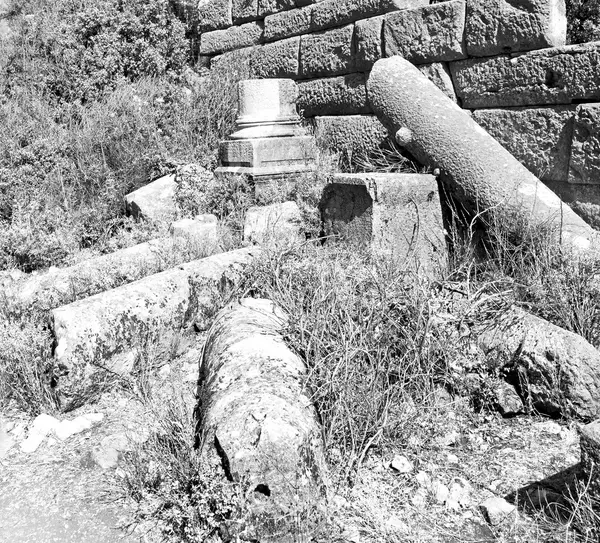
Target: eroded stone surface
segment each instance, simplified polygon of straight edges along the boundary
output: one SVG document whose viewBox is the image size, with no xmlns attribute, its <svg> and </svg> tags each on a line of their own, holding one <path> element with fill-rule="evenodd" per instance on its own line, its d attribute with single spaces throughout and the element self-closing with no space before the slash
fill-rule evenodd
<svg viewBox="0 0 600 543">
<path fill-rule="evenodd" d="M 227 28 L 233 24 L 232 15 L 232 0 L 199 0 L 197 9 L 198 27 L 198 32 L 201 33 Z"/>
<path fill-rule="evenodd" d="M 343 27 L 302 36 L 300 47 L 300 77 L 309 78 L 327 76 L 332 76 L 353 71 L 353 47 L 354 25 L 348 25 Z"/>
<path fill-rule="evenodd" d="M 418 65 L 419 70 L 426 76 L 448 97 L 456 103 L 457 100 L 450 73 L 446 63 L 435 62 L 435 63 Z"/>
<path fill-rule="evenodd" d="M 238 25 L 246 22 L 253 21 L 259 18 L 259 0 L 232 0 L 232 18 L 234 24 Z"/>
<path fill-rule="evenodd" d="M 479 108 L 555 104 L 569 104 L 576 100 L 600 98 L 600 41 L 586 44 L 539 50 L 514 56 L 501 56 L 483 59 L 471 59 L 455 62 L 450 65 L 456 92 L 465 108 Z"/>
<path fill-rule="evenodd" d="M 356 73 L 332 78 L 317 79 L 298 83 L 299 92 L 298 103 L 298 110 L 303 112 L 304 116 L 309 117 L 317 115 L 336 115 L 368 113 L 372 112 L 367 99 L 365 74 Z"/>
<path fill-rule="evenodd" d="M 299 63 L 300 37 L 295 37 L 286 40 L 282 40 L 259 47 L 255 50 L 250 59 L 250 69 L 253 76 L 260 78 L 270 78 L 274 77 L 281 78 L 287 77 L 297 79 L 299 72 Z"/>
<path fill-rule="evenodd" d="M 357 71 L 368 71 L 376 61 L 383 57 L 384 52 L 383 48 L 382 33 L 385 16 L 379 16 L 355 22 L 355 40 L 356 44 L 355 63 Z"/>
<path fill-rule="evenodd" d="M 199 55 L 209 55 L 227 52 L 255 45 L 261 42 L 263 38 L 263 24 L 260 20 L 256 22 L 251 22 L 237 26 L 232 26 L 226 29 L 207 32 L 201 35 L 199 51 Z"/>
<path fill-rule="evenodd" d="M 569 183 L 588 184 L 600 185 L 600 104 L 586 104 L 577 107 L 574 125 L 568 179 Z"/>
<path fill-rule="evenodd" d="M 474 110 L 473 119 L 483 127 L 526 167 L 539 178 L 545 181 L 565 181 L 568 175 L 571 150 L 571 139 L 573 131 L 573 119 L 576 106 L 555 106 L 551 107 Z"/>
<path fill-rule="evenodd" d="M 176 186 L 175 175 L 167 175 L 156 180 L 125 196 L 127 213 L 137 219 L 142 219 L 157 222 L 167 222 L 174 219 L 177 212 L 175 200 L 175 192 Z"/>
<path fill-rule="evenodd" d="M 452 0 L 416 9 L 403 10 L 388 14 L 385 19 L 384 28 L 384 49 L 386 57 L 400 55 L 416 64 L 428 63 L 461 59 L 466 57 L 466 51 L 464 42 L 465 8 L 465 0 Z"/>
<path fill-rule="evenodd" d="M 467 4 L 466 33 L 467 53 L 472 56 L 486 56 L 553 47 L 562 46 L 566 44 L 567 21 L 564 0 L 519 0 L 515 1 L 497 0 L 470 0 Z"/>
<path fill-rule="evenodd" d="M 340 115 L 338 116 L 321 116 L 315 118 L 316 137 L 320 147 L 334 151 L 363 156 L 367 156 L 379 148 L 389 134 L 375 115 Z"/>
<path fill-rule="evenodd" d="M 269 15 L 283 11 L 292 9 L 296 7 L 296 3 L 292 0 L 258 0 L 258 11 L 259 17 L 265 17 Z"/>
</svg>

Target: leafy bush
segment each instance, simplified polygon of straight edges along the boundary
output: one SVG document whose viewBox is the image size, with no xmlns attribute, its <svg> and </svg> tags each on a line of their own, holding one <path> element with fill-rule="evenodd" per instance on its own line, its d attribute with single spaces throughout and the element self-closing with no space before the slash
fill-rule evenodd
<svg viewBox="0 0 600 543">
<path fill-rule="evenodd" d="M 568 23 L 567 38 L 567 43 L 583 43 L 598 40 L 600 39 L 600 0 L 566 0 L 567 18 Z"/>
</svg>

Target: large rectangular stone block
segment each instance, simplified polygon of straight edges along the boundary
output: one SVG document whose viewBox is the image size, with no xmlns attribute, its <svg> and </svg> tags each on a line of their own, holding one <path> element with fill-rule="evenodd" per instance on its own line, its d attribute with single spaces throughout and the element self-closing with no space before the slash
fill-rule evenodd
<svg viewBox="0 0 600 543">
<path fill-rule="evenodd" d="M 367 98 L 365 74 L 356 73 L 338 77 L 312 80 L 298 83 L 299 95 L 297 104 L 299 110 L 307 117 L 319 115 L 334 115 L 371 113 Z"/>
<path fill-rule="evenodd" d="M 385 16 L 379 16 L 366 19 L 356 22 L 355 27 L 355 41 L 356 45 L 355 58 L 355 63 L 357 71 L 369 71 L 375 62 L 383 57 L 383 25 Z"/>
<path fill-rule="evenodd" d="M 363 19 L 395 11 L 427 5 L 428 0 L 324 0 L 324 1 L 309 5 L 303 8 L 279 13 L 266 17 L 265 22 L 265 38 L 269 41 L 345 25 Z"/>
<path fill-rule="evenodd" d="M 307 35 L 301 37 L 300 50 L 300 62 L 299 77 L 304 78 L 331 76 L 352 72 L 354 67 L 354 49 L 353 45 L 354 25 L 352 24 L 343 27 Z"/>
<path fill-rule="evenodd" d="M 461 59 L 466 57 L 466 51 L 464 37 L 466 6 L 464 0 L 452 0 L 415 9 L 403 10 L 388 14 L 385 18 L 383 36 L 385 57 L 400 55 L 415 64 L 420 64 Z"/>
<path fill-rule="evenodd" d="M 296 3 L 292 0 L 258 0 L 258 13 L 260 18 L 263 18 L 269 15 L 288 10 L 296 8 Z"/>
<path fill-rule="evenodd" d="M 585 104 L 578 107 L 576 112 L 574 126 L 568 179 L 569 183 L 589 184 L 600 185 L 600 104 Z M 597 203 L 600 204 L 600 190 Z"/>
<path fill-rule="evenodd" d="M 565 181 L 568 175 L 575 106 L 556 106 L 550 107 L 475 110 L 472 118 L 483 127 L 526 167 L 539 178 L 544 181 Z"/>
<path fill-rule="evenodd" d="M 200 41 L 199 55 L 208 55 L 222 53 L 255 45 L 261 42 L 263 37 L 263 22 L 251 22 L 238 26 L 233 26 L 225 30 L 218 30 L 202 34 Z"/>
<path fill-rule="evenodd" d="M 591 43 L 539 50 L 512 56 L 503 56 L 481 59 L 471 59 L 455 62 L 450 65 L 456 92 L 464 108 L 479 108 L 557 104 L 568 104 L 576 100 L 600 98 L 600 41 Z"/>
<path fill-rule="evenodd" d="M 233 24 L 232 13 L 232 0 L 199 0 L 197 11 L 198 19 L 198 24 L 197 29 L 200 34 L 206 32 L 228 28 Z"/>
<path fill-rule="evenodd" d="M 315 136 L 319 147 L 332 151 L 354 156 L 367 156 L 377 151 L 388 136 L 388 132 L 375 115 L 337 115 L 315 117 Z"/>
<path fill-rule="evenodd" d="M 297 78 L 299 73 L 299 64 L 300 36 L 267 44 L 256 48 L 250 59 L 250 69 L 253 77 L 264 78 Z"/>
<path fill-rule="evenodd" d="M 259 9 L 259 0 L 232 0 L 232 15 L 233 23 L 237 25 L 258 19 L 259 17 L 258 13 Z"/>
<path fill-rule="evenodd" d="M 467 4 L 466 33 L 467 51 L 470 56 L 488 56 L 512 52 L 532 50 L 566 45 L 567 20 L 564 0 L 470 0 Z"/>
<path fill-rule="evenodd" d="M 338 174 L 333 177 L 333 182 L 325 188 L 323 195 L 323 223 L 326 234 L 339 236 L 352 244 L 370 247 L 378 253 L 388 254 L 408 268 L 415 268 L 427 273 L 433 273 L 444 268 L 447 262 L 447 252 L 437 180 L 433 175 L 413 174 L 366 173 L 362 174 Z"/>
</svg>

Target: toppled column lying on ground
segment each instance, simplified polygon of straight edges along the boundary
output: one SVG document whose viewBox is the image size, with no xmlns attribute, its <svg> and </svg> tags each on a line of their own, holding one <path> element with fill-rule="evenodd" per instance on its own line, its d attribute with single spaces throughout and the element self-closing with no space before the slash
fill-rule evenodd
<svg viewBox="0 0 600 543">
<path fill-rule="evenodd" d="M 547 227 L 557 232 L 560 241 L 578 251 L 588 250 L 598 235 L 591 228 L 481 127 L 463 110 L 434 85 L 414 65 L 402 58 L 397 56 L 376 62 L 369 78 L 367 87 L 370 105 L 381 121 L 396 136 L 396 141 L 422 163 L 441 171 L 441 179 L 453 196 L 473 213 L 489 212 L 514 234 L 519 235 L 524 224 L 535 227 Z"/>
<path fill-rule="evenodd" d="M 304 386 L 307 370 L 305 363 L 287 347 L 281 334 L 287 319 L 285 314 L 270 301 L 259 299 L 245 299 L 219 312 L 213 324 L 206 341 L 200 373 L 198 406 L 201 449 L 204 454 L 219 458 L 228 477 L 241 484 L 246 501 L 247 511 L 238 528 L 247 539 L 278 542 L 299 541 L 298 536 L 317 520 L 316 509 L 325 495 L 325 465 L 321 432 L 316 411 Z"/>
</svg>

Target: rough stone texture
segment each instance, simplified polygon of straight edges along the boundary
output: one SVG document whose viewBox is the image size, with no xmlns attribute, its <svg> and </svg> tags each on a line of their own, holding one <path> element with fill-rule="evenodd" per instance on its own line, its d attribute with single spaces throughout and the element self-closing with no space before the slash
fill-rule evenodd
<svg viewBox="0 0 600 543">
<path fill-rule="evenodd" d="M 228 28 L 233 24 L 232 15 L 232 0 L 199 0 L 197 11 L 198 25 L 197 27 L 198 33 L 203 33 L 216 30 Z"/>
<path fill-rule="evenodd" d="M 264 78 L 297 78 L 299 73 L 299 65 L 300 37 L 297 37 L 275 42 L 257 48 L 250 58 L 250 70 L 253 77 Z"/>
<path fill-rule="evenodd" d="M 67 268 L 52 268 L 44 273 L 32 275 L 24 281 L 16 282 L 0 292 L 13 305 L 28 309 L 34 306 L 40 309 L 51 309 L 124 284 L 129 283 L 180 264 L 209 255 L 218 251 L 218 242 L 216 234 L 216 223 L 191 235 L 186 239 L 160 238 L 81 262 Z"/>
<path fill-rule="evenodd" d="M 581 457 L 581 475 L 585 484 L 589 484 L 589 492 L 591 496 L 596 499 L 600 499 L 600 420 L 597 420 L 582 427 L 580 435 Z"/>
<path fill-rule="evenodd" d="M 244 76 L 249 78 L 254 76 L 249 70 L 251 56 L 255 54 L 260 45 L 251 46 L 231 51 L 212 57 L 210 61 L 210 69 L 218 69 L 222 71 L 237 71 L 242 66 L 248 68 L 248 73 Z"/>
<path fill-rule="evenodd" d="M 487 499 L 480 505 L 480 507 L 487 521 L 493 526 L 497 526 L 504 523 L 514 523 L 517 512 L 517 508 L 512 504 L 508 502 L 503 498 L 494 496 Z"/>
<path fill-rule="evenodd" d="M 478 343 L 492 366 L 513 373 L 518 383 L 521 397 L 533 408 L 542 413 L 553 415 L 575 416 L 587 421 L 600 416 L 600 352 L 579 335 L 565 330 L 515 307 L 493 319 L 478 336 Z"/>
<path fill-rule="evenodd" d="M 266 17 L 264 21 L 264 37 L 266 41 L 272 41 L 284 39 L 289 37 L 298 36 L 309 33 L 315 30 L 312 26 L 312 11 L 315 5 L 311 5 L 301 8 L 274 14 Z"/>
<path fill-rule="evenodd" d="M 258 0 L 258 13 L 260 18 L 263 18 L 269 15 L 283 11 L 292 9 L 296 7 L 296 3 L 292 0 Z"/>
<path fill-rule="evenodd" d="M 385 18 L 384 16 L 378 16 L 356 22 L 355 27 L 355 41 L 356 45 L 355 58 L 355 66 L 358 71 L 369 71 L 375 62 L 384 56 L 383 51 L 383 43 L 382 39 L 383 25 Z"/>
<path fill-rule="evenodd" d="M 519 51 L 525 51 L 566 45 L 567 24 L 565 4 L 564 0 L 470 0 L 467 4 L 466 29 L 466 39 L 467 51 L 470 56 L 488 56 Z"/>
<path fill-rule="evenodd" d="M 302 36 L 300 47 L 300 78 L 311 78 L 325 76 L 332 76 L 353 71 L 354 62 L 353 53 L 354 24 L 343 27 Z"/>
<path fill-rule="evenodd" d="M 237 25 L 258 19 L 259 17 L 258 10 L 259 12 L 259 0 L 232 0 L 232 13 L 233 23 Z"/>
<path fill-rule="evenodd" d="M 325 494 L 325 464 L 322 439 L 316 411 L 304 386 L 307 370 L 303 361 L 287 347 L 282 334 L 288 317 L 268 300 L 246 299 L 219 312 L 208 334 L 200 370 L 198 404 L 201 451 L 210 458 L 218 459 L 229 477 L 240 484 L 249 509 L 244 519 L 239 519 L 247 536 L 240 539 L 270 542 L 290 541 L 299 537 L 296 517 L 315 519 L 316 509 Z"/>
<path fill-rule="evenodd" d="M 377 150 L 388 136 L 388 132 L 375 115 L 341 115 L 339 116 L 321 116 L 315 118 L 315 135 L 320 148 L 356 155 L 366 156 Z"/>
<path fill-rule="evenodd" d="M 52 310 L 52 325 L 57 344 L 55 352 L 54 374 L 58 382 L 57 390 L 61 396 L 63 409 L 70 409 L 106 376 L 106 371 L 122 375 L 129 373 L 137 360 L 151 359 L 154 363 L 167 359 L 175 349 L 186 328 L 207 310 L 213 310 L 215 296 L 235 280 L 239 272 L 253 257 L 251 249 L 242 249 L 195 261 L 56 309 Z"/>
<path fill-rule="evenodd" d="M 473 119 L 484 128 L 516 158 L 534 174 L 543 181 L 565 181 L 568 175 L 575 106 L 554 106 L 550 107 L 474 110 Z"/>
<path fill-rule="evenodd" d="M 175 175 L 167 175 L 148 184 L 125 196 L 125 200 L 127 213 L 137 219 L 142 219 L 157 222 L 168 222 L 173 220 L 177 214 L 177 210 L 175 200 L 175 190 L 177 185 L 175 179 Z"/>
<path fill-rule="evenodd" d="M 576 100 L 600 98 L 600 41 L 582 45 L 575 45 L 529 52 L 514 56 L 502 56 L 484 59 L 470 59 L 450 64 L 456 92 L 465 108 L 478 108 L 556 104 L 569 104 Z"/>
<path fill-rule="evenodd" d="M 368 83 L 368 90 L 371 106 L 385 126 L 396 134 L 396 140 L 422 163 L 440 169 L 442 181 L 454 198 L 472 211 L 492 210 L 495 217 L 518 237 L 521 233 L 519 224 L 525 221 L 533 227 L 540 225 L 554 229 L 556 240 L 576 250 L 587 251 L 596 237 L 594 231 L 469 116 L 404 58 L 395 57 L 378 61 L 373 68 Z"/>
<path fill-rule="evenodd" d="M 500 379 L 493 389 L 496 395 L 495 407 L 503 417 L 512 417 L 524 412 L 524 406 L 514 387 L 508 383 Z"/>
<path fill-rule="evenodd" d="M 332 183 L 325 188 L 321 204 L 324 229 L 327 235 L 339 235 L 350 243 L 372 247 L 375 251 L 389 254 L 404 265 L 432 272 L 437 271 L 446 265 L 447 253 L 436 177 L 429 175 L 409 174 L 362 173 L 358 174 L 335 174 Z"/>
<path fill-rule="evenodd" d="M 310 117 L 318 115 L 334 115 L 370 113 L 371 109 L 367 99 L 365 74 L 356 73 L 338 77 L 312 80 L 298 83 L 299 94 L 298 101 L 298 110 L 302 112 L 305 117 Z"/>
<path fill-rule="evenodd" d="M 588 184 L 600 185 L 600 104 L 585 104 L 578 107 L 576 112 L 573 133 L 568 179 L 569 183 Z"/>
<path fill-rule="evenodd" d="M 280 243 L 299 242 L 305 239 L 301 234 L 302 224 L 302 216 L 298 205 L 294 202 L 289 201 L 270 205 L 252 207 L 247 211 L 244 226 L 244 241 L 251 244 Z"/>
<path fill-rule="evenodd" d="M 561 182 L 548 182 L 548 186 L 560 196 L 562 200 L 569 204 L 572 209 L 596 230 L 600 230 L 600 185 L 591 185 L 573 184 Z"/>
<path fill-rule="evenodd" d="M 426 76 L 448 97 L 456 103 L 457 100 L 451 76 L 446 63 L 433 63 L 431 64 L 425 64 L 418 66 L 419 70 Z"/>
<path fill-rule="evenodd" d="M 465 0 L 452 0 L 416 9 L 403 10 L 387 14 L 384 25 L 384 49 L 386 57 L 399 55 L 416 64 L 455 60 L 465 58 L 466 54 L 464 39 L 465 11 Z"/>
<path fill-rule="evenodd" d="M 255 45 L 261 42 L 263 38 L 263 22 L 251 22 L 238 26 L 233 26 L 227 29 L 208 32 L 201 35 L 199 51 L 199 55 L 209 55 L 227 52 Z"/>
</svg>

